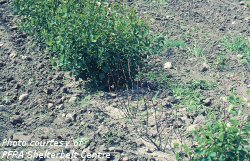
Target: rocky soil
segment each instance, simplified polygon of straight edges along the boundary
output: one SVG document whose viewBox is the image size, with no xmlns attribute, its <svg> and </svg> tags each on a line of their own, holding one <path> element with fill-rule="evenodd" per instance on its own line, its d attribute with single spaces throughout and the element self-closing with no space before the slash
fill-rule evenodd
<svg viewBox="0 0 250 161">
<path fill-rule="evenodd" d="M 136 127 L 127 123 L 124 113 L 119 107 L 125 104 L 127 98 L 124 91 L 116 93 L 89 91 L 85 81 L 72 78 L 68 72 L 59 71 L 51 66 L 49 52 L 29 36 L 18 30 L 17 24 L 18 19 L 10 10 L 8 6 L 10 2 L 5 0 L 0 0 L 0 143 L 9 138 L 13 140 L 38 141 L 55 140 L 62 141 L 83 140 L 82 146 L 56 147 L 51 146 L 25 147 L 0 146 L 0 151 L 14 150 L 25 151 L 36 150 L 40 152 L 47 150 L 51 152 L 58 152 L 62 150 L 66 152 L 79 151 L 85 151 L 89 153 L 100 152 L 110 153 L 112 157 L 105 160 L 153 160 L 174 161 L 175 157 L 171 142 L 167 147 L 166 153 L 159 151 L 150 143 L 138 136 Z M 187 48 L 170 49 L 160 55 L 155 56 L 149 63 L 156 65 L 153 70 L 163 69 L 172 81 L 185 84 L 191 81 L 202 80 L 216 84 L 216 88 L 200 91 L 204 97 L 202 104 L 207 108 L 217 108 L 222 105 L 221 98 L 227 96 L 232 88 L 236 89 L 236 94 L 248 100 L 250 99 L 246 93 L 250 86 L 250 67 L 243 65 L 239 53 L 230 53 L 221 45 L 219 40 L 224 36 L 233 37 L 238 35 L 250 38 L 250 12 L 249 1 L 223 0 L 197 0 L 193 1 L 187 0 L 170 0 L 166 6 L 156 7 L 143 3 L 138 3 L 140 14 L 149 14 L 153 23 L 153 29 L 157 32 L 166 33 L 173 40 L 184 40 L 187 44 Z M 166 134 L 175 133 L 169 137 L 178 142 L 179 133 L 186 134 L 205 122 L 205 114 L 197 114 L 190 117 L 186 109 L 175 110 L 174 108 L 178 103 L 178 99 L 173 96 L 167 92 L 161 96 L 161 104 L 166 108 L 165 112 L 170 116 L 167 121 L 169 125 L 166 130 Z M 226 53 L 229 59 L 224 70 L 218 70 L 214 65 L 216 61 L 216 55 L 221 52 Z M 205 57 L 199 57 L 192 55 L 194 45 L 199 46 L 204 52 Z M 178 115 L 180 119 L 175 119 L 174 112 Z M 153 122 L 150 129 L 154 129 L 155 125 Z M 29 160 L 26 155 L 23 160 Z M 157 92 L 154 88 L 151 93 Z M 53 159 L 42 159 L 47 161 Z"/>
</svg>

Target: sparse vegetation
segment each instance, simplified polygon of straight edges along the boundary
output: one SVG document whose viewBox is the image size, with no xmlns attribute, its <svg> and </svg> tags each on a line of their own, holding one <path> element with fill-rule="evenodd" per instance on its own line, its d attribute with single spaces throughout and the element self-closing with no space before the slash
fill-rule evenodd
<svg viewBox="0 0 250 161">
<path fill-rule="evenodd" d="M 229 60 L 228 56 L 224 54 L 220 53 L 219 52 L 216 56 L 216 59 L 214 64 L 216 68 L 217 69 L 222 70 L 226 68 L 227 66 L 227 64 Z"/>
<path fill-rule="evenodd" d="M 193 85 L 189 86 L 191 85 L 186 86 L 176 85 L 172 87 L 173 94 L 176 98 L 180 100 L 180 104 L 179 105 L 180 107 L 184 107 L 191 111 L 197 111 L 202 110 L 203 105 L 202 104 L 203 97 L 199 90 L 196 89 L 198 89 L 197 86 Z"/>
<path fill-rule="evenodd" d="M 190 48 L 189 47 L 189 52 L 193 55 L 197 57 L 204 57 L 205 54 L 204 49 L 203 50 L 200 46 L 199 48 L 196 44 L 194 45 Z"/>
<path fill-rule="evenodd" d="M 243 58 L 242 56 L 242 62 L 249 67 L 250 65 L 250 42 L 247 38 L 241 37 L 237 37 L 232 39 L 228 38 L 224 38 L 222 41 L 222 43 L 226 49 L 232 52 L 238 52 L 235 54 L 242 54 Z"/>
</svg>

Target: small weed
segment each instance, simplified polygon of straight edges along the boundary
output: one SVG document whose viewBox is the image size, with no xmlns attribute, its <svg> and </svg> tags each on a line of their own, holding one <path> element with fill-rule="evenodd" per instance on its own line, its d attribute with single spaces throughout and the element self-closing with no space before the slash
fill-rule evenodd
<svg viewBox="0 0 250 161">
<path fill-rule="evenodd" d="M 197 89 L 206 90 L 210 90 L 216 87 L 216 84 L 215 83 L 211 83 L 204 80 L 196 80 L 189 83 L 190 84 L 190 88 L 195 89 L 193 90 Z"/>
<path fill-rule="evenodd" d="M 185 48 L 187 45 L 185 41 L 179 40 L 172 40 L 166 39 L 165 43 L 165 47 L 169 49 L 170 48 Z"/>
<path fill-rule="evenodd" d="M 105 140 L 108 144 L 113 146 L 114 145 L 120 144 L 121 139 L 123 139 L 123 136 L 119 133 L 121 132 L 116 129 L 111 128 L 111 130 L 104 134 L 104 138 Z"/>
<path fill-rule="evenodd" d="M 228 50 L 232 52 L 238 51 L 236 52 L 242 52 L 246 51 L 247 47 L 248 49 L 249 43 L 250 42 L 245 41 L 247 40 L 242 37 L 237 37 L 234 39 L 224 38 L 222 41 L 223 46 Z"/>
<path fill-rule="evenodd" d="M 80 102 L 80 106 L 83 107 L 85 107 L 90 105 L 91 97 L 89 94 L 88 96 L 84 97 Z"/>
<path fill-rule="evenodd" d="M 151 72 L 143 73 L 141 72 L 137 75 L 136 80 L 145 80 L 152 84 L 156 85 L 157 86 L 163 87 L 167 87 L 169 83 L 169 74 L 168 76 L 165 72 L 161 71 L 156 72 L 150 71 Z"/>
<path fill-rule="evenodd" d="M 181 35 L 182 39 L 187 40 L 191 39 L 192 37 L 193 36 L 189 33 L 184 33 Z"/>
<path fill-rule="evenodd" d="M 11 97 L 9 96 L 2 96 L 2 100 L 5 104 L 9 104 L 11 101 Z"/>
<path fill-rule="evenodd" d="M 193 55 L 197 57 L 204 57 L 205 53 L 204 49 L 203 49 L 195 44 L 196 45 L 193 45 L 190 49 L 189 47 L 189 52 Z"/>
<path fill-rule="evenodd" d="M 172 86 L 171 89 L 173 93 L 173 94 L 176 98 L 180 100 L 180 106 L 186 108 L 190 111 L 197 111 L 203 108 L 203 107 L 202 103 L 203 97 L 200 92 L 196 89 L 192 88 L 195 86 L 186 86 L 174 85 L 176 86 Z"/>
<path fill-rule="evenodd" d="M 228 60 L 229 62 L 229 57 L 225 54 L 220 53 L 216 55 L 216 59 L 214 65 L 216 69 L 221 70 L 225 69 L 227 65 Z"/>
<path fill-rule="evenodd" d="M 176 48 L 186 48 L 187 45 L 185 41 L 181 40 L 176 40 L 170 39 L 165 36 L 161 34 L 159 35 L 154 37 L 152 45 L 153 45 L 152 47 L 153 51 L 152 49 L 151 53 L 159 54 L 157 55 L 162 55 L 164 54 L 169 50 Z M 154 51 L 158 50 L 157 51 L 157 52 Z"/>
</svg>

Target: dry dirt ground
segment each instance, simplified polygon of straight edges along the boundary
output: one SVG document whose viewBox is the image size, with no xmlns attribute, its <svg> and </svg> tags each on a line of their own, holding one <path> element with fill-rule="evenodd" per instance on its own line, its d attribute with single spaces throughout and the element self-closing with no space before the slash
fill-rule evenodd
<svg viewBox="0 0 250 161">
<path fill-rule="evenodd" d="M 125 98 L 120 93 L 96 92 L 90 92 L 86 87 L 84 81 L 76 81 L 66 72 L 62 72 L 52 68 L 50 61 L 50 54 L 29 36 L 19 31 L 16 24 L 18 20 L 10 11 L 8 5 L 9 1 L 0 0 L 0 144 L 6 139 L 31 141 L 56 140 L 83 140 L 82 146 L 55 147 L 24 147 L 0 146 L 0 156 L 3 151 L 14 150 L 25 151 L 36 150 L 42 152 L 47 149 L 51 152 L 59 152 L 63 150 L 67 152 L 78 151 L 111 153 L 112 158 L 108 160 L 121 160 L 127 157 L 131 160 L 161 160 L 175 161 L 175 156 L 170 145 L 165 153 L 156 149 L 149 143 L 143 140 L 138 136 L 134 127 L 124 121 L 124 114 L 119 110 L 120 100 Z M 180 40 L 186 43 L 186 48 L 169 48 L 162 53 L 151 58 L 150 64 L 154 66 L 153 71 L 162 69 L 165 62 L 171 62 L 173 67 L 164 71 L 171 81 L 184 85 L 190 82 L 203 80 L 209 84 L 215 84 L 213 88 L 199 91 L 203 97 L 202 101 L 207 108 L 219 108 L 221 104 L 221 97 L 227 97 L 230 93 L 231 89 L 235 89 L 236 95 L 249 99 L 246 92 L 250 86 L 250 67 L 242 63 L 240 53 L 227 51 L 221 42 L 222 37 L 232 38 L 240 36 L 250 39 L 250 12 L 249 1 L 227 0 L 170 0 L 165 3 L 159 4 L 155 2 L 136 1 L 131 5 L 136 5 L 140 14 L 149 16 L 153 24 L 152 29 L 156 32 L 166 34 L 170 40 Z M 170 124 L 168 129 L 177 128 L 184 133 L 200 121 L 204 121 L 206 114 L 199 114 L 189 117 L 186 111 L 182 109 L 175 112 L 181 115 L 177 126 L 173 124 L 174 119 L 170 116 Z M 173 101 L 175 96 L 168 93 L 162 97 L 165 104 L 170 104 L 170 112 L 180 103 Z M 216 56 L 221 53 L 227 58 L 225 64 Z M 23 160 L 31 160 L 25 156 Z M 218 69 L 222 62 L 223 68 Z M 10 160 L 19 160 L 15 158 Z M 168 95 L 171 95 L 171 100 Z"/>
</svg>

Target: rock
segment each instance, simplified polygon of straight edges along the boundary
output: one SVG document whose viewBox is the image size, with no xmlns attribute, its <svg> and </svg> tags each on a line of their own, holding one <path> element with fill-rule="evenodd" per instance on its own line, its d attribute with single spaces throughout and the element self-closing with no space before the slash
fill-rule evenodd
<svg viewBox="0 0 250 161">
<path fill-rule="evenodd" d="M 166 62 L 164 65 L 164 69 L 172 69 L 173 67 L 172 68 L 172 63 L 170 62 Z"/>
<path fill-rule="evenodd" d="M 117 97 L 117 94 L 115 93 L 109 93 L 109 97 L 110 96 L 114 98 Z"/>
<path fill-rule="evenodd" d="M 31 140 L 32 136 L 33 135 L 28 135 L 24 133 L 20 132 L 16 133 L 14 133 L 13 136 L 13 140 L 16 141 L 20 141 L 18 140 L 28 142 Z"/>
<path fill-rule="evenodd" d="M 54 106 L 53 103 L 48 103 L 47 107 L 50 109 L 51 108 Z"/>
<path fill-rule="evenodd" d="M 111 152 L 115 152 L 122 153 L 124 151 L 120 148 L 116 147 L 111 147 L 107 149 Z"/>
<path fill-rule="evenodd" d="M 26 93 L 24 94 L 23 94 L 19 97 L 19 101 L 23 102 L 24 101 L 28 99 L 29 95 L 30 94 Z"/>
<path fill-rule="evenodd" d="M 9 28 L 11 29 L 9 30 L 13 31 L 18 29 L 18 27 L 17 26 L 13 26 Z"/>
<path fill-rule="evenodd" d="M 5 44 L 1 43 L 0 43 L 0 48 Z"/>
<path fill-rule="evenodd" d="M 161 62 L 161 59 L 158 58 L 154 61 L 157 63 Z"/>
<path fill-rule="evenodd" d="M 242 59 L 244 56 L 241 54 L 239 54 L 238 53 L 237 58 Z"/>
<path fill-rule="evenodd" d="M 208 70 L 209 69 L 209 65 L 205 63 L 203 63 L 201 68 L 201 72 L 204 72 Z"/>
<path fill-rule="evenodd" d="M 72 113 L 68 113 L 65 117 L 65 122 L 67 123 L 74 122 L 76 117 L 76 115 Z"/>
<path fill-rule="evenodd" d="M 205 117 L 202 115 L 197 116 L 194 120 L 194 124 L 205 124 Z"/>
<path fill-rule="evenodd" d="M 76 102 L 77 101 L 77 97 L 76 96 L 72 96 L 69 100 L 68 102 L 72 104 Z"/>
<path fill-rule="evenodd" d="M 203 100 L 203 104 L 206 106 L 210 106 L 211 104 L 212 103 L 210 98 L 205 98 L 207 99 Z"/>
<path fill-rule="evenodd" d="M 21 58 L 23 60 L 28 60 L 28 61 L 33 59 L 31 57 L 22 55 Z"/>
<path fill-rule="evenodd" d="M 245 5 L 245 2 L 244 1 L 240 1 L 239 4 L 241 5 Z"/>
<path fill-rule="evenodd" d="M 245 20 L 246 21 L 250 21 L 250 15 L 249 17 L 245 17 L 244 21 Z M 1 47 L 1 46 L 0 45 L 0 47 Z"/>
<path fill-rule="evenodd" d="M 13 52 L 14 53 L 12 53 L 9 55 L 11 59 L 13 59 L 17 57 L 17 54 Z"/>
<path fill-rule="evenodd" d="M 198 127 L 198 125 L 196 124 L 194 124 L 187 127 L 187 129 L 188 132 L 191 132 L 197 129 Z"/>
<path fill-rule="evenodd" d="M 124 157 L 123 160 L 124 161 L 129 161 L 129 158 L 128 157 Z"/>
</svg>

